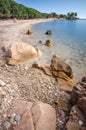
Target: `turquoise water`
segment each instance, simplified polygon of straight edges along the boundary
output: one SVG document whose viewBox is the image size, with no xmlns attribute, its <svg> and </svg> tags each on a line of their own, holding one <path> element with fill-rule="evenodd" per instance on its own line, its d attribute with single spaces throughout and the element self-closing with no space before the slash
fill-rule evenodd
<svg viewBox="0 0 86 130">
<path fill-rule="evenodd" d="M 74 73 L 75 73 L 76 77 L 80 77 L 86 75 L 86 20 L 72 20 L 74 21 L 66 20 L 61 20 L 63 21 L 58 20 L 54 20 L 54 21 L 39 23 L 33 26 L 34 33 L 35 35 L 33 37 L 34 42 L 38 44 L 38 41 L 41 40 L 42 40 L 44 44 L 46 40 L 49 39 L 53 42 L 54 46 L 50 49 L 47 48 L 47 51 L 45 47 L 40 47 L 43 45 L 37 45 L 41 48 L 43 48 L 42 51 L 45 51 L 46 54 L 45 59 L 47 59 L 43 62 L 47 61 L 46 63 L 48 62 L 48 58 L 50 55 L 50 57 L 54 54 L 56 54 L 65 59 L 66 62 L 70 64 L 73 69 Z M 50 36 L 46 36 L 45 33 L 48 30 L 52 30 L 52 35 Z"/>
</svg>

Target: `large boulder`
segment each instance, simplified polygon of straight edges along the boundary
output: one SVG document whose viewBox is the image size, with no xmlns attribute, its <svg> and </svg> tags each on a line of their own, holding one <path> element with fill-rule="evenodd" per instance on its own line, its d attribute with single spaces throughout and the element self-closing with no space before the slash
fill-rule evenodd
<svg viewBox="0 0 86 130">
<path fill-rule="evenodd" d="M 35 64 L 31 67 L 33 67 L 43 70 L 45 74 L 50 75 L 48 76 L 53 76 L 55 78 L 59 85 L 62 91 L 63 90 L 67 92 L 72 92 L 74 84 L 75 84 L 76 80 L 73 79 L 73 73 L 71 67 L 61 59 L 55 55 L 54 55 L 52 59 L 51 60 L 51 65 L 49 66 L 44 66 L 39 64 Z"/>
<path fill-rule="evenodd" d="M 32 60 L 36 58 L 41 56 L 42 54 L 42 53 L 39 49 L 32 46 L 23 42 L 17 42 L 19 43 L 14 43 L 9 47 L 7 48 L 3 47 L 4 53 L 5 51 L 5 56 L 7 64 L 11 65 L 15 65 L 20 64 L 20 63 L 28 60 Z"/>
<path fill-rule="evenodd" d="M 7 116 L 5 120 L 6 121 L 3 121 L 1 126 L 2 126 L 3 129 L 8 128 L 10 130 L 56 130 L 56 113 L 53 107 L 48 104 L 37 101 L 28 101 L 30 102 L 19 100 L 14 100 L 12 105 L 11 109 L 8 110 Z"/>
<path fill-rule="evenodd" d="M 51 61 L 51 67 L 52 71 L 58 72 L 56 73 L 60 72 L 64 72 L 68 77 L 73 78 L 73 75 L 71 67 L 66 63 L 63 61 L 65 60 L 63 60 L 57 56 L 55 55 L 54 55 Z M 53 73 L 54 73 L 55 72 L 53 72 Z M 58 74 L 57 73 L 57 75 L 58 75 Z"/>
</svg>

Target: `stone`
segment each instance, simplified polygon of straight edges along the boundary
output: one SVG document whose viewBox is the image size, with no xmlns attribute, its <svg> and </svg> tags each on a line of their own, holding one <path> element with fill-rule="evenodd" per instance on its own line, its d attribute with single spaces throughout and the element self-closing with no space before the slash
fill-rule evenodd
<svg viewBox="0 0 86 130">
<path fill-rule="evenodd" d="M 57 56 L 55 55 L 54 55 L 51 60 L 51 64 L 50 67 L 51 65 L 51 70 L 54 71 L 56 71 L 58 74 L 58 71 L 61 71 L 65 73 L 69 78 L 73 78 L 73 73 L 71 67 L 61 59 Z"/>
<path fill-rule="evenodd" d="M 86 118 L 86 97 L 83 96 L 81 99 L 80 97 L 77 103 L 78 108 L 81 110 L 85 118 Z"/>
<path fill-rule="evenodd" d="M 55 126 L 56 122 L 56 115 L 55 111 L 50 105 L 40 102 L 38 102 L 38 103 L 34 105 L 32 109 L 33 119 L 35 125 L 35 129 L 38 130 L 56 130 L 56 124 Z"/>
<path fill-rule="evenodd" d="M 26 33 L 26 34 L 31 35 L 32 33 L 29 29 Z"/>
<path fill-rule="evenodd" d="M 78 122 L 69 121 L 66 126 L 67 130 L 80 130 L 80 126 L 79 126 Z"/>
<path fill-rule="evenodd" d="M 6 85 L 7 84 L 0 79 L 0 86 L 2 86 L 2 87 Z"/>
<path fill-rule="evenodd" d="M 53 34 L 52 33 L 52 31 L 50 30 L 46 30 L 48 31 L 44 34 L 49 35 Z"/>
<path fill-rule="evenodd" d="M 64 110 L 67 110 L 68 108 L 68 103 L 66 101 L 59 99 L 57 102 L 58 107 Z"/>
<path fill-rule="evenodd" d="M 43 44 L 44 43 L 40 40 L 39 39 L 39 44 Z"/>
<path fill-rule="evenodd" d="M 29 60 L 29 61 L 39 57 L 42 56 L 42 53 L 39 49 L 32 46 L 26 43 L 22 42 L 17 42 L 19 43 L 14 43 L 9 47 L 7 48 L 3 47 L 3 51 L 5 52 L 5 56 L 6 62 L 8 65 L 16 65 L 26 61 Z"/>
<path fill-rule="evenodd" d="M 70 92 L 68 93 L 72 92 L 74 86 L 73 85 L 72 81 L 71 80 L 67 81 L 63 80 L 65 79 L 57 78 L 57 81 L 60 87 L 60 89 L 66 92 Z"/>
<path fill-rule="evenodd" d="M 52 72 L 50 68 L 50 67 L 47 66 L 45 67 L 37 63 L 35 63 L 31 66 L 34 68 L 40 69 L 43 70 L 44 73 L 50 76 L 52 76 Z"/>
<path fill-rule="evenodd" d="M 18 23 L 18 19 L 17 18 L 13 18 L 14 23 Z"/>
<path fill-rule="evenodd" d="M 11 123 L 9 121 L 5 121 L 4 123 L 3 121 L 3 126 L 5 129 L 9 129 L 11 127 Z"/>
<path fill-rule="evenodd" d="M 70 96 L 71 96 L 70 101 L 72 107 L 70 111 L 69 119 L 66 125 L 66 129 L 69 130 L 86 130 L 86 124 L 85 126 L 86 122 L 86 79 L 84 76 L 81 81 L 82 82 L 79 82 L 75 84 L 72 92 Z"/>
<path fill-rule="evenodd" d="M 56 130 L 56 113 L 54 108 L 48 104 L 37 101 L 30 101 L 30 102 L 19 100 L 14 100 L 13 103 L 13 107 L 10 107 L 12 108 L 8 110 L 8 115 L 10 115 L 10 116 L 14 114 L 15 112 L 16 116 L 15 114 L 14 119 L 16 118 L 16 120 L 18 123 L 19 124 L 14 124 L 13 126 L 14 130 Z"/>
<path fill-rule="evenodd" d="M 15 114 L 14 120 L 18 122 L 20 121 L 21 117 L 18 113 L 16 116 Z"/>
<path fill-rule="evenodd" d="M 53 44 L 50 40 L 46 40 L 46 41 L 45 45 L 49 47 L 52 47 L 53 45 Z"/>
</svg>

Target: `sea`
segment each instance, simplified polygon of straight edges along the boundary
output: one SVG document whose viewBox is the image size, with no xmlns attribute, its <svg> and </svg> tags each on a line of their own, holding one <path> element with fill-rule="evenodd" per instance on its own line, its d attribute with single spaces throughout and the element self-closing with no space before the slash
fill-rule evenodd
<svg viewBox="0 0 86 130">
<path fill-rule="evenodd" d="M 73 71 L 75 77 L 79 79 L 86 75 L 86 20 L 54 20 L 52 21 L 44 22 L 36 24 L 32 26 L 32 29 L 34 33 L 31 38 L 33 39 L 33 43 L 34 47 L 36 45 L 42 50 L 43 54 L 43 59 L 42 57 L 41 62 L 43 62 L 43 64 L 48 65 L 50 64 L 50 61 L 53 55 L 55 54 L 59 57 L 65 60 L 65 62 L 69 64 L 71 67 Z M 45 44 L 46 40 L 51 40 L 53 44 L 53 47 L 46 47 Z M 51 35 L 47 35 L 45 34 L 47 30 L 51 30 L 52 32 L 52 34 Z M 39 41 L 43 42 L 40 45 Z"/>
</svg>

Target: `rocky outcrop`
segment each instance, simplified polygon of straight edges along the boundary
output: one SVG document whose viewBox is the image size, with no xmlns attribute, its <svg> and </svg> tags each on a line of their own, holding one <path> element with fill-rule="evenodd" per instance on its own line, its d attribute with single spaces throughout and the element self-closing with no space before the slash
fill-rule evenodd
<svg viewBox="0 0 86 130">
<path fill-rule="evenodd" d="M 1 126 L 2 130 L 6 129 L 13 130 L 56 130 L 56 115 L 55 111 L 53 107 L 49 105 L 38 101 L 34 101 L 34 100 L 28 102 L 26 101 L 18 100 L 14 100 L 12 105 L 11 109 L 8 109 L 7 116 L 3 122 L 2 122 Z"/>
<path fill-rule="evenodd" d="M 9 65 L 16 65 L 22 63 L 20 62 L 24 62 L 28 60 L 33 60 L 33 59 L 41 56 L 42 54 L 42 53 L 39 49 L 25 43 L 21 42 L 22 43 L 19 42 L 17 43 L 13 43 L 10 47 L 6 48 L 4 47 L 2 48 L 5 53 L 6 64 L 7 63 Z"/>
<path fill-rule="evenodd" d="M 53 34 L 52 33 L 52 31 L 50 30 L 46 30 L 48 31 L 44 34 L 49 35 Z"/>
<path fill-rule="evenodd" d="M 81 82 L 78 82 L 74 87 L 72 92 L 70 101 L 72 106 L 70 113 L 69 119 L 66 125 L 66 129 L 69 130 L 86 130 L 86 77 L 83 77 Z"/>
<path fill-rule="evenodd" d="M 49 68 L 49 66 L 47 67 L 37 64 L 33 64 L 33 67 L 38 68 L 44 71 L 44 73 L 50 76 L 53 76 L 57 81 L 60 86 L 61 89 L 67 92 L 72 92 L 73 88 L 73 86 L 75 82 L 73 79 L 73 73 L 71 67 L 61 59 L 55 55 L 54 55 L 52 59 L 51 60 L 51 64 Z"/>
</svg>

